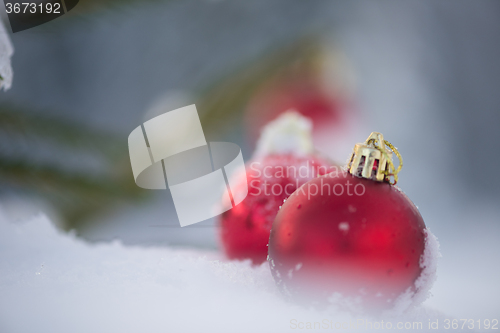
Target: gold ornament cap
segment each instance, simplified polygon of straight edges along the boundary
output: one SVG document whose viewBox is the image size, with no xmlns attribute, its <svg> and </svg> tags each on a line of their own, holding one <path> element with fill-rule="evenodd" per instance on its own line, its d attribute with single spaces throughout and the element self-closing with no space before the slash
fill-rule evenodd
<svg viewBox="0 0 500 333">
<path fill-rule="evenodd" d="M 384 139 L 382 134 L 378 132 L 372 132 L 365 142 L 356 144 L 354 148 L 348 164 L 348 170 L 350 174 L 357 177 L 369 179 L 381 182 L 388 182 L 392 185 L 396 184 L 398 180 L 398 174 L 404 164 L 401 156 L 395 147 L 390 143 Z M 393 153 L 399 158 L 399 165 L 397 169 L 395 167 L 393 161 Z M 390 182 L 390 177 L 394 177 L 394 181 Z"/>
</svg>

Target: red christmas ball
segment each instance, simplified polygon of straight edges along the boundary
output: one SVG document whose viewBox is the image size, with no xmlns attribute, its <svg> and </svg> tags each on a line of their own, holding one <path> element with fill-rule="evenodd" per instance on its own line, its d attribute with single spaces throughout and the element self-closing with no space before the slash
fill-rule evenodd
<svg viewBox="0 0 500 333">
<path fill-rule="evenodd" d="M 332 96 L 316 77 L 312 77 L 304 74 L 303 76 L 273 80 L 260 89 L 250 102 L 246 110 L 245 117 L 245 122 L 251 143 L 255 142 L 263 126 L 283 113 L 289 110 L 295 110 L 312 121 L 314 129 L 313 135 L 316 140 L 318 135 L 323 135 L 325 132 L 330 134 L 343 131 L 343 126 L 346 125 L 345 112 L 347 107 L 346 103 L 336 96 Z"/>
<path fill-rule="evenodd" d="M 240 204 L 220 216 L 220 238 L 223 250 L 229 259 L 251 259 L 255 265 L 265 261 L 267 257 L 269 236 L 272 224 L 281 205 L 296 189 L 308 181 L 316 177 L 330 172 L 332 163 L 326 159 L 313 154 L 302 156 L 297 156 L 293 154 L 272 154 L 255 159 L 247 164 L 247 172 L 237 176 L 238 182 L 243 186 L 248 183 L 248 195 Z"/>
<path fill-rule="evenodd" d="M 348 173 L 342 174 L 331 174 L 311 180 L 292 194 L 280 210 L 273 224 L 269 242 L 269 261 L 273 276 L 278 285 L 291 297 L 302 301 L 324 303 L 335 301 L 343 301 L 353 304 L 360 309 L 388 309 L 392 307 L 397 298 L 408 290 L 415 291 L 415 282 L 422 273 L 421 258 L 424 252 L 426 238 L 424 222 L 417 208 L 400 189 L 385 182 L 379 182 L 369 179 L 355 177 Z"/>
</svg>

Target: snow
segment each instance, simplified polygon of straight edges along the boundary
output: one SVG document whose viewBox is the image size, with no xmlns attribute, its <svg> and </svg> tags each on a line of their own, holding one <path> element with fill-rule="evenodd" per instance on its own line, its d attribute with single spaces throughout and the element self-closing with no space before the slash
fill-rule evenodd
<svg viewBox="0 0 500 333">
<path fill-rule="evenodd" d="M 257 143 L 257 147 L 255 153 L 255 157 L 258 157 L 273 154 L 294 154 L 300 156 L 304 156 L 313 152 L 312 129 L 312 121 L 308 118 L 295 111 L 291 110 L 282 114 L 277 118 L 266 125 L 263 129 L 260 137 Z"/>
<path fill-rule="evenodd" d="M 0 77 L 0 89 L 8 90 L 11 86 L 13 77 L 13 73 L 11 65 L 11 56 L 13 55 L 14 51 L 12 44 L 5 28 L 1 19 L 0 20 Z"/>
<path fill-rule="evenodd" d="M 415 282 L 415 292 L 410 288 L 396 299 L 394 308 L 389 312 L 393 314 L 401 314 L 409 308 L 422 303 L 430 297 L 430 291 L 437 278 L 438 259 L 442 256 L 439 250 L 439 244 L 435 235 L 427 228 L 424 230 L 425 236 L 425 245 L 424 252 L 419 263 L 422 270 L 421 274 Z"/>
<path fill-rule="evenodd" d="M 10 223 L 2 214 L 0 220 L 0 319 L 0 332 L 199 332 L 284 332 L 293 329 L 294 325 L 305 325 L 325 321 L 331 324 L 363 320 L 367 323 L 383 320 L 404 321 L 422 321 L 425 333 L 428 321 L 446 318 L 441 313 L 425 307 L 417 307 L 396 317 L 378 318 L 359 318 L 339 310 L 329 309 L 320 311 L 301 307 L 295 304 L 286 302 L 276 288 L 267 263 L 253 268 L 249 262 L 226 261 L 215 251 L 152 247 L 146 248 L 125 246 L 117 241 L 99 244 L 89 244 L 72 235 L 59 232 L 45 215 L 38 215 L 25 222 Z M 356 331 L 366 331 L 364 325 Z"/>
<path fill-rule="evenodd" d="M 420 266 L 423 270 L 420 276 L 415 282 L 415 286 L 417 289 L 417 293 L 415 294 L 414 301 L 418 303 L 421 303 L 430 297 L 430 291 L 434 283 L 437 279 L 438 258 L 442 256 L 439 250 L 439 244 L 436 236 L 427 228 L 425 231 L 425 235 L 426 239 L 424 252 L 420 261 Z"/>
</svg>

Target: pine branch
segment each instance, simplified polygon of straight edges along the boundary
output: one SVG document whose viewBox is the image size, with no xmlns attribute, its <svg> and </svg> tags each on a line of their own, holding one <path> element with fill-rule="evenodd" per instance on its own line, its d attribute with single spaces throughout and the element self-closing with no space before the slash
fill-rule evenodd
<svg viewBox="0 0 500 333">
<path fill-rule="evenodd" d="M 52 203 L 63 216 L 67 229 L 72 229 L 86 222 L 91 216 L 116 206 L 121 203 L 144 199 L 153 192 L 140 189 L 134 184 L 125 142 L 113 136 L 82 125 L 43 115 L 44 113 L 8 105 L 0 105 L 0 131 L 13 134 L 13 144 L 18 137 L 38 140 L 55 145 L 64 145 L 73 151 L 84 150 L 105 157 L 110 166 L 107 174 L 113 176 L 94 175 L 66 170 L 59 166 L 43 164 L 30 160 L 28 156 L 0 156 L 0 183 L 34 193 Z M 205 130 L 220 133 L 232 127 L 228 124 L 234 124 L 251 97 L 269 78 L 288 70 L 298 63 L 309 62 L 316 55 L 316 44 L 314 39 L 306 38 L 299 42 L 266 54 L 249 64 L 245 64 L 238 70 L 214 82 L 200 92 L 197 105 L 202 112 L 200 117 Z"/>
</svg>

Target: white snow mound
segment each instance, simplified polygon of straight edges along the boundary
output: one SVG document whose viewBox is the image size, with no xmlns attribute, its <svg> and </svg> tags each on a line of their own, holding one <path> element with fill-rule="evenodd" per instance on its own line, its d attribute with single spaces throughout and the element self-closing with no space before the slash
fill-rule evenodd
<svg viewBox="0 0 500 333">
<path fill-rule="evenodd" d="M 258 141 L 254 156 L 259 157 L 274 154 L 294 154 L 300 156 L 311 154 L 313 152 L 312 129 L 312 121 L 308 118 L 293 110 L 290 110 L 282 114 L 277 118 L 266 125 L 263 129 L 260 137 Z"/>
<path fill-rule="evenodd" d="M 274 283 L 267 263 L 253 268 L 249 262 L 222 261 L 217 253 L 183 249 L 126 247 L 117 241 L 105 244 L 87 244 L 73 235 L 59 232 L 45 216 L 39 215 L 24 223 L 10 223 L 0 213 L 0 332 L 49 332 L 54 333 L 107 332 L 288 332 L 297 325 L 331 322 L 355 322 L 359 319 L 345 313 L 307 309 L 284 301 Z M 444 318 L 440 313 L 423 308 L 417 308 L 398 317 L 399 321 L 411 320 L 423 322 L 424 333 L 429 319 Z M 355 331 L 372 331 L 363 326 Z"/>
</svg>

